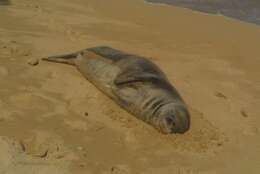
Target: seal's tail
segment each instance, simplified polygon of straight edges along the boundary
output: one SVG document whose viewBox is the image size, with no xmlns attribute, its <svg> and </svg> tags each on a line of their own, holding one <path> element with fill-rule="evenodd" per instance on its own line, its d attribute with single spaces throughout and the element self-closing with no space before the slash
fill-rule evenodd
<svg viewBox="0 0 260 174">
<path fill-rule="evenodd" d="M 52 62 L 61 63 L 72 65 L 75 65 L 75 62 L 74 61 L 77 57 L 79 53 L 77 52 L 78 53 L 73 53 L 69 54 L 61 55 L 52 56 L 43 58 L 40 60 L 48 61 Z"/>
</svg>

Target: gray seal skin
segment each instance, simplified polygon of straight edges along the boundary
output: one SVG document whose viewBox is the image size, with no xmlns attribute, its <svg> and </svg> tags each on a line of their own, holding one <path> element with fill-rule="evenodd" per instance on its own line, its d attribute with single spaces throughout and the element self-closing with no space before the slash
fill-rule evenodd
<svg viewBox="0 0 260 174">
<path fill-rule="evenodd" d="M 78 69 L 85 77 L 88 80 L 104 93 L 112 99 L 119 105 L 138 118 L 146 122 L 162 132 L 166 134 L 173 133 L 184 133 L 190 128 L 190 117 L 186 105 L 177 91 L 170 83 L 163 72 L 154 64 L 145 58 L 135 55 L 130 54 L 108 47 L 103 46 L 90 48 L 70 54 L 47 57 L 48 58 L 42 58 L 42 60 L 68 64 L 76 66 Z"/>
</svg>

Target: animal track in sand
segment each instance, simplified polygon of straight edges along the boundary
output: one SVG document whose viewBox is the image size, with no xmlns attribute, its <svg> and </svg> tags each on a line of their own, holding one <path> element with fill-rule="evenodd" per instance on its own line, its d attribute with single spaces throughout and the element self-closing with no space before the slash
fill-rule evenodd
<svg viewBox="0 0 260 174">
<path fill-rule="evenodd" d="M 14 40 L 9 40 L 11 41 L 0 42 L 0 47 L 1 53 L 0 58 L 2 57 L 6 59 L 12 57 L 18 57 L 29 56 L 33 53 L 31 53 L 31 49 L 29 45 L 24 43 L 18 43 L 18 42 Z"/>
<path fill-rule="evenodd" d="M 27 112 L 34 113 L 43 114 L 50 111 L 53 111 L 54 109 L 53 103 L 46 99 L 39 96 L 37 96 L 31 93 L 25 92 L 20 92 L 22 93 L 15 94 L 9 97 L 9 100 L 13 107 L 14 107 L 20 110 L 29 113 Z"/>
<path fill-rule="evenodd" d="M 215 96 L 220 98 L 227 99 L 229 98 L 222 93 L 220 92 L 215 92 Z"/>
<path fill-rule="evenodd" d="M 112 174 L 127 174 L 131 173 L 129 167 L 126 165 L 119 164 L 117 165 L 116 165 L 110 168 L 110 172 L 105 172 L 103 173 Z"/>
<path fill-rule="evenodd" d="M 49 147 L 55 147 L 54 143 L 58 140 L 54 140 L 47 142 L 45 140 L 52 140 L 42 136 L 40 136 L 37 141 L 30 141 L 22 142 L 12 138 L 4 137 L 0 137 L 0 173 L 35 173 L 36 170 L 38 174 L 52 173 L 57 174 L 67 174 L 68 168 L 68 162 L 65 161 L 74 159 L 73 154 L 66 150 L 64 150 L 65 154 L 64 159 L 57 159 L 55 155 L 62 154 L 63 150 L 61 148 L 59 153 L 52 153 L 56 151 Z M 41 154 L 41 151 L 47 147 L 51 151 L 47 153 L 48 155 L 44 157 L 45 153 L 42 157 L 34 156 L 31 152 L 35 152 L 34 154 Z M 35 151 L 30 151 L 33 149 L 39 149 Z M 31 144 L 24 144 L 22 143 L 33 143 Z M 49 143 L 49 146 L 45 146 L 45 145 Z M 32 148 L 32 146 L 35 147 L 36 148 Z M 45 144 L 41 142 L 47 143 Z M 48 158 L 48 160 L 45 159 Z"/>
<path fill-rule="evenodd" d="M 72 152 L 70 152 L 65 146 L 64 148 L 64 143 L 62 139 L 58 136 L 48 132 L 37 131 L 34 135 L 26 139 L 21 140 L 20 143 L 23 148 L 25 153 L 33 157 L 44 158 L 61 159 L 61 157 L 66 158 L 74 158 Z"/>
</svg>

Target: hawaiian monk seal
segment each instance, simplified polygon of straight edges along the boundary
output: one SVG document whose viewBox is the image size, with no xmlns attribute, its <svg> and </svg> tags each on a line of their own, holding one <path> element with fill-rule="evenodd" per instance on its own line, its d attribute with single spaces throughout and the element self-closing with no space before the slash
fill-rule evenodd
<svg viewBox="0 0 260 174">
<path fill-rule="evenodd" d="M 163 72 L 154 64 L 145 58 L 135 55 L 130 54 L 108 47 L 94 47 L 70 54 L 47 57 L 48 58 L 42 58 L 42 60 L 68 64 L 76 66 L 81 73 L 92 83 L 99 89 L 111 98 L 118 104 L 126 110 L 138 118 L 150 124 L 165 134 L 172 133 L 184 133 L 189 129 L 190 123 L 190 117 L 186 106 L 183 100 L 174 87 L 170 83 Z"/>
</svg>

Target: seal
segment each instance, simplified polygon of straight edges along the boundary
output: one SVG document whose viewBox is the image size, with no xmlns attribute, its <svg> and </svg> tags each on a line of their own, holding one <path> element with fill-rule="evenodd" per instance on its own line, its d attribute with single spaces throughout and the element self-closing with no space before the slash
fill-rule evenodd
<svg viewBox="0 0 260 174">
<path fill-rule="evenodd" d="M 189 130 L 190 124 L 190 116 L 185 103 L 175 88 L 171 85 L 166 76 L 157 66 L 147 59 L 143 57 L 131 54 L 105 46 L 89 48 L 70 54 L 53 56 L 44 58 L 42 60 L 60 63 L 64 63 L 75 66 L 85 77 L 88 80 L 104 93 L 112 99 L 119 105 L 136 117 L 151 125 L 164 134 L 175 133 L 183 133 Z"/>
</svg>

